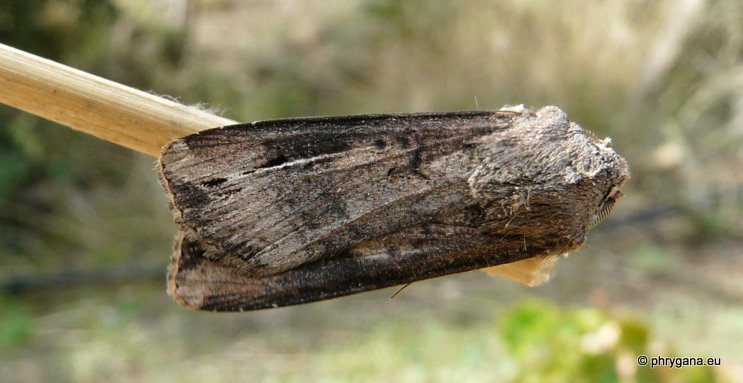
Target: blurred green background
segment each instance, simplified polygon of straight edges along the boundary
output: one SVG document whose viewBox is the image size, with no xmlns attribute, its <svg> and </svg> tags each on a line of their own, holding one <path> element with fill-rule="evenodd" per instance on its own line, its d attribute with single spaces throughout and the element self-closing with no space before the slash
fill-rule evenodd
<svg viewBox="0 0 743 383">
<path fill-rule="evenodd" d="M 630 162 L 632 177 L 611 218 L 592 231 L 588 244 L 558 264 L 550 282 L 534 289 L 474 272 L 414 284 L 390 301 L 396 288 L 303 306 L 232 315 L 197 312 L 178 307 L 165 293 L 165 272 L 175 227 L 155 175 L 154 160 L 1 105 L 0 109 L 0 382 L 236 381 L 288 382 L 743 382 L 743 3 L 739 0 L 582 1 L 264 0 L 4 0 L 0 2 L 0 42 L 132 86 L 200 106 L 239 121 L 310 115 L 497 109 L 504 104 L 558 105 L 582 126 L 601 136 L 611 136 L 617 149 Z M 720 367 L 650 368 L 636 366 L 637 355 L 721 358 Z"/>
</svg>

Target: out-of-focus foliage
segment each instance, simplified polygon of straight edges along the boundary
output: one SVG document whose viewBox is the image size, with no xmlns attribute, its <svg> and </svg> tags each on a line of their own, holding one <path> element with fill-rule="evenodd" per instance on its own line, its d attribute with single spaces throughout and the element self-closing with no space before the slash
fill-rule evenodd
<svg viewBox="0 0 743 383">
<path fill-rule="evenodd" d="M 500 335 L 509 350 L 509 355 L 517 361 L 518 368 L 514 382 L 627 382 L 631 381 L 648 382 L 716 382 L 721 381 L 710 366 L 697 366 L 674 370 L 667 367 L 642 367 L 637 364 L 637 356 L 644 355 L 650 358 L 662 354 L 649 348 L 647 327 L 636 319 L 610 315 L 597 309 L 561 310 L 545 302 L 535 301 L 525 301 L 502 316 L 499 323 Z M 664 349 L 662 356 L 673 357 L 677 356 Z"/>
<path fill-rule="evenodd" d="M 24 306 L 18 304 L 12 300 L 0 295 L 0 304 L 3 308 L 2 315 L 0 318 L 0 355 L 6 350 L 13 347 L 21 346 L 31 338 L 32 334 L 32 317 Z"/>
<path fill-rule="evenodd" d="M 74 339 L 75 345 L 64 352 L 38 355 L 43 362 L 33 375 L 40 381 L 124 382 L 133 380 L 194 382 L 209 381 L 363 382 L 393 381 L 398 382 L 467 382 L 560 383 L 565 382 L 720 383 L 728 381 L 717 367 L 687 365 L 682 368 L 637 366 L 637 356 L 677 358 L 681 356 L 670 349 L 651 346 L 648 325 L 634 317 L 591 308 L 561 309 L 546 301 L 528 300 L 505 308 L 480 320 L 461 323 L 446 317 L 427 317 L 417 312 L 390 318 L 376 318 L 367 329 L 309 309 L 312 316 L 294 322 L 281 315 L 274 317 L 281 323 L 276 326 L 260 325 L 261 319 L 231 316 L 214 327 L 215 316 L 184 316 L 180 308 L 162 311 L 152 318 L 158 299 L 143 299 L 135 295 L 142 289 L 130 287 L 113 301 L 77 301 L 51 318 L 31 318 L 24 306 L 8 299 L 2 302 L 12 308 L 7 318 L 0 319 L 0 360 L 10 347 L 35 346 L 47 333 L 62 336 L 45 342 L 64 348 L 64 337 Z M 317 327 L 316 320 L 330 321 L 335 327 Z M 29 325 L 34 324 L 40 333 L 31 335 Z M 202 326 L 209 327 L 209 331 L 193 331 Z"/>
<path fill-rule="evenodd" d="M 156 186 L 138 170 L 143 159 L 126 150 L 0 105 L 0 252 L 6 265 L 0 274 L 36 270 L 53 269 L 129 258 L 133 255 L 146 256 L 153 239 L 166 242 L 158 251 L 167 249 L 167 238 L 157 226 L 165 219 L 142 225 L 152 207 L 163 202 L 152 200 L 152 192 Z M 168 35 L 138 23 L 109 1 L 11 0 L 0 2 L 0 42 L 110 78 L 146 88 L 157 74 L 156 69 L 175 64 L 166 51 Z M 142 49 L 137 43 L 158 48 L 149 50 L 147 56 L 128 54 L 132 50 Z M 140 216 L 127 214 L 141 212 Z"/>
<path fill-rule="evenodd" d="M 562 310 L 545 301 L 524 301 L 508 309 L 494 320 L 492 326 L 459 327 L 431 321 L 422 325 L 405 322 L 385 322 L 356 343 L 339 346 L 327 346 L 318 350 L 312 359 L 318 359 L 317 381 L 357 381 L 371 382 L 385 380 L 400 382 L 456 381 L 483 382 L 495 380 L 503 382 L 618 382 L 724 382 L 709 366 L 698 366 L 681 369 L 638 367 L 636 359 L 639 354 L 653 356 L 658 351 L 649 349 L 647 327 L 636 319 L 614 315 L 595 309 Z M 666 350 L 662 354 L 671 357 L 676 356 Z"/>
</svg>

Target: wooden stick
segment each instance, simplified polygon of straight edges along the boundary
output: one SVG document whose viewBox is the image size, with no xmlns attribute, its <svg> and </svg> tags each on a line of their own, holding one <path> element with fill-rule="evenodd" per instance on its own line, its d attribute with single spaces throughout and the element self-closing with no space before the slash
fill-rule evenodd
<svg viewBox="0 0 743 383">
<path fill-rule="evenodd" d="M 171 140 L 206 129 L 233 124 L 237 122 L 193 108 L 144 92 L 0 44 L 0 102 L 108 141 L 159 158 L 161 148 Z"/>
</svg>

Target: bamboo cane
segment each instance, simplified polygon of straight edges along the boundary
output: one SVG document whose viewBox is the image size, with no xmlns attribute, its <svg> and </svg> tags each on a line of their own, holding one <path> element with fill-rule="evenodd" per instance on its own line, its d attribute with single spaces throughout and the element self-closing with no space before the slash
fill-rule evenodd
<svg viewBox="0 0 743 383">
<path fill-rule="evenodd" d="M 0 44 L 0 102 L 105 140 L 158 158 L 162 147 L 171 140 L 203 130 L 237 123 L 231 120 L 98 77 L 94 75 Z"/>
</svg>

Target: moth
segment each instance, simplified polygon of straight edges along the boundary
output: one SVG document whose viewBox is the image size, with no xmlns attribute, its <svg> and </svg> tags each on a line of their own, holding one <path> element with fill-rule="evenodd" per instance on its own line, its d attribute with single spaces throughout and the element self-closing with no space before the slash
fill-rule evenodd
<svg viewBox="0 0 743 383">
<path fill-rule="evenodd" d="M 573 251 L 585 242 L 588 230 L 602 220 L 622 194 L 620 188 L 630 175 L 625 160 L 613 150 L 610 139 L 599 140 L 568 119 L 565 113 L 552 105 L 533 112 L 520 106 L 498 110 L 441 113 L 364 115 L 281 119 L 216 128 L 174 140 L 164 148 L 157 169 L 179 229 L 168 273 L 168 292 L 177 302 L 189 307 L 219 311 L 245 311 L 311 302 L 460 272 L 522 262 L 549 265 L 554 256 Z"/>
</svg>

